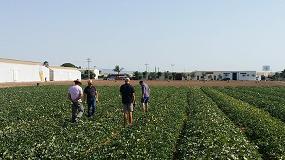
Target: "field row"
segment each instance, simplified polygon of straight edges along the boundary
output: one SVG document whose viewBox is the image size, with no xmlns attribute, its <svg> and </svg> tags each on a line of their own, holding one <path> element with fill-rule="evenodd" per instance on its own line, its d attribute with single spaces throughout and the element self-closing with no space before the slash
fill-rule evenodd
<svg viewBox="0 0 285 160">
<path fill-rule="evenodd" d="M 123 120 L 118 87 L 98 87 L 100 97 L 95 118 L 90 119 L 84 116 L 79 124 L 70 123 L 71 108 L 66 96 L 67 86 L 44 86 L 40 87 L 25 87 L 0 89 L 0 102 L 4 108 L 0 110 L 0 158 L 7 159 L 96 159 L 285 159 L 285 133 L 284 114 L 285 106 L 284 87 L 260 88 L 198 88 L 153 87 L 151 93 L 150 112 L 143 114 L 139 105 L 135 107 L 133 128 L 123 127 Z"/>
</svg>

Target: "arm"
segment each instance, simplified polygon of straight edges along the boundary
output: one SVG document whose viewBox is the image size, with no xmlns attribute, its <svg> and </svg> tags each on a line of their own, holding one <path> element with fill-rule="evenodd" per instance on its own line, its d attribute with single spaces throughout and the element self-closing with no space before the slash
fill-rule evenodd
<svg viewBox="0 0 285 160">
<path fill-rule="evenodd" d="M 70 92 L 69 94 L 68 92 L 68 98 L 71 102 L 72 101 L 71 96 Z"/>
<path fill-rule="evenodd" d="M 85 92 L 83 95 L 83 101 L 86 102 L 87 96 L 87 94 Z"/>
<path fill-rule="evenodd" d="M 79 95 L 74 101 L 76 101 L 76 102 L 83 97 L 83 94 L 81 92 Z"/>
<path fill-rule="evenodd" d="M 132 94 L 133 104 L 135 104 L 135 100 L 136 96 L 135 98 L 135 93 Z"/>
<path fill-rule="evenodd" d="M 99 95 L 97 91 L 96 91 L 95 95 L 96 93 L 96 102 L 99 102 Z"/>
</svg>

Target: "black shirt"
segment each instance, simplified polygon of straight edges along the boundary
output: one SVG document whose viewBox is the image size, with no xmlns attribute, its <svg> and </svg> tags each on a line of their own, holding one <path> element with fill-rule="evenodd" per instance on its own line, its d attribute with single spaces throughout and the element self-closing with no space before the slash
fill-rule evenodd
<svg viewBox="0 0 285 160">
<path fill-rule="evenodd" d="M 120 87 L 120 91 L 122 96 L 122 103 L 125 104 L 133 103 L 133 93 L 135 93 L 134 87 L 131 85 L 129 84 L 125 84 Z"/>
<path fill-rule="evenodd" d="M 89 102 L 95 100 L 96 94 L 96 88 L 93 86 L 89 87 L 88 85 L 84 90 L 84 92 L 87 96 L 87 101 Z"/>
</svg>

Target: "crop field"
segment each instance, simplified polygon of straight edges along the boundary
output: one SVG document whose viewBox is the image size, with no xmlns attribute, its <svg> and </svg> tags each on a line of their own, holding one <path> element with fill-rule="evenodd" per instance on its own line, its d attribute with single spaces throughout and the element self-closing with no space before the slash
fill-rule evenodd
<svg viewBox="0 0 285 160">
<path fill-rule="evenodd" d="M 136 85 L 137 103 L 134 113 L 134 127 L 123 127 L 123 116 L 121 110 L 121 102 L 118 86 L 101 86 L 97 88 L 100 96 L 95 117 L 89 119 L 85 114 L 79 123 L 70 123 L 71 111 L 70 103 L 67 99 L 67 92 L 68 86 L 45 86 L 31 87 L 0 88 L 0 101 L 1 105 L 0 116 L 0 158 L 7 159 L 285 159 L 285 87 L 203 87 L 199 88 L 177 87 L 151 87 L 150 111 L 146 114 L 142 113 L 139 103 L 140 95 L 139 87 Z"/>
</svg>

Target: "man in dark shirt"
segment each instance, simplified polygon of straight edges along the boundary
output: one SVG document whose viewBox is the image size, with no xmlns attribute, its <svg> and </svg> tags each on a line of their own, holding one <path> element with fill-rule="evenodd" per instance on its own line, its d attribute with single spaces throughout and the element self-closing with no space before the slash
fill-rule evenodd
<svg viewBox="0 0 285 160">
<path fill-rule="evenodd" d="M 96 110 L 96 102 L 98 102 L 98 94 L 96 89 L 94 85 L 93 87 L 92 80 L 90 80 L 88 81 L 88 85 L 84 90 L 84 100 L 86 101 L 87 98 L 88 112 L 88 117 L 92 117 L 94 114 Z"/>
<path fill-rule="evenodd" d="M 132 116 L 133 109 L 133 105 L 135 101 L 135 92 L 134 88 L 130 83 L 130 79 L 128 78 L 125 79 L 125 84 L 120 87 L 120 91 L 122 99 L 123 108 L 124 118 L 124 125 L 126 126 L 128 123 L 131 127 L 133 123 L 133 114 Z"/>
</svg>

